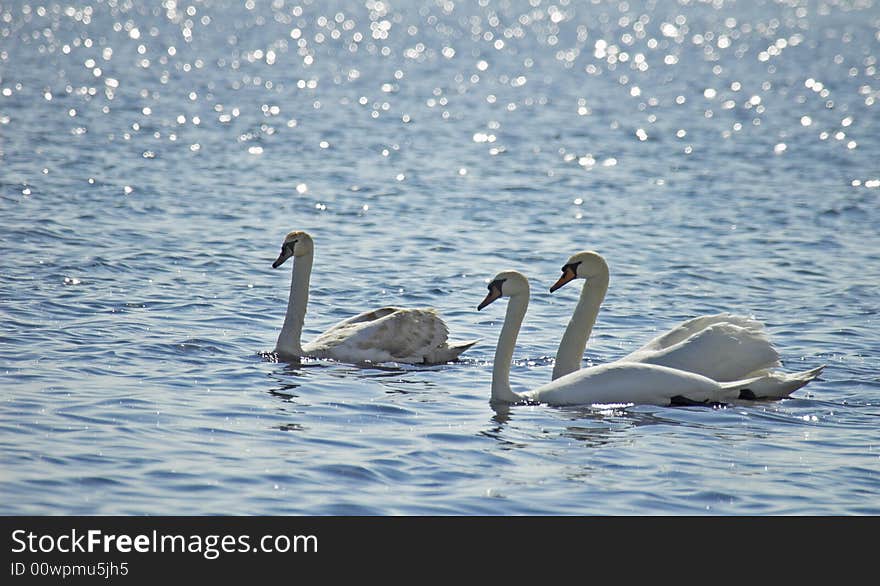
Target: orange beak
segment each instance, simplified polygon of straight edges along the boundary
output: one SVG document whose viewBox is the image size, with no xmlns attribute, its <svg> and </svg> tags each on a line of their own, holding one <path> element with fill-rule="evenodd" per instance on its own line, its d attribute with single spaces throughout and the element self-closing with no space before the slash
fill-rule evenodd
<svg viewBox="0 0 880 586">
<path fill-rule="evenodd" d="M 477 309 L 481 310 L 496 300 L 501 297 L 501 292 L 497 287 L 492 287 L 487 295 L 482 302 L 478 305 Z"/>
<path fill-rule="evenodd" d="M 283 246 L 280 254 L 277 259 L 273 263 L 271 268 L 277 268 L 282 265 L 285 261 L 293 255 L 293 246 Z"/>
<path fill-rule="evenodd" d="M 554 285 L 552 285 L 549 289 L 551 293 L 555 291 L 576 278 L 576 274 L 574 270 L 570 267 L 566 266 L 563 270 L 563 274 Z"/>
</svg>

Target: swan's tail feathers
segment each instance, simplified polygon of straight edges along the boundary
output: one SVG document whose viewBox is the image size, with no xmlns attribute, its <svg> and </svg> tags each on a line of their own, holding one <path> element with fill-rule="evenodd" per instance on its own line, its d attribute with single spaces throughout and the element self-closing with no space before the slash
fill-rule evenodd
<svg viewBox="0 0 880 586">
<path fill-rule="evenodd" d="M 431 356 L 425 358 L 425 362 L 430 363 L 437 364 L 449 362 L 457 360 L 460 355 L 480 341 L 480 339 L 461 342 L 448 342 L 446 347 L 440 348 Z"/>
<path fill-rule="evenodd" d="M 768 375 L 763 375 L 735 381 L 725 382 L 721 382 L 719 383 L 725 394 L 725 398 L 729 400 L 732 399 L 742 398 L 743 394 L 748 394 L 753 391 L 749 390 L 754 386 L 761 383 Z"/>
<path fill-rule="evenodd" d="M 456 352 L 456 357 L 462 353 L 476 344 L 481 340 L 479 339 L 463 342 L 450 342 L 448 345 L 450 349 Z"/>
<path fill-rule="evenodd" d="M 741 390 L 739 399 L 756 400 L 765 400 L 782 399 L 819 377 L 826 365 L 822 365 L 816 368 L 805 371 L 787 374 L 788 373 L 770 372 L 760 377 L 746 389 Z"/>
</svg>

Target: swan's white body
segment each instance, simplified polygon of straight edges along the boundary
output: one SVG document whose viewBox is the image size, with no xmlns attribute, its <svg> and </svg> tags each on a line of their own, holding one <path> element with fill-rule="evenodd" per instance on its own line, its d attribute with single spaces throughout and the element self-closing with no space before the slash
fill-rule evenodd
<svg viewBox="0 0 880 586">
<path fill-rule="evenodd" d="M 618 362 L 577 370 L 530 391 L 518 393 L 510 389 L 509 372 L 518 333 L 527 310 L 529 299 L 529 287 L 527 279 L 517 271 L 506 271 L 498 274 L 489 286 L 490 292 L 479 308 L 484 307 L 502 295 L 510 298 L 496 350 L 492 380 L 492 401 L 514 403 L 526 401 L 560 405 L 618 404 L 625 403 L 666 405 L 684 403 L 726 402 L 737 398 L 742 390 L 748 388 L 756 379 L 742 380 L 720 383 L 701 375 L 664 366 L 634 362 Z"/>
<path fill-rule="evenodd" d="M 303 232 L 292 232 L 285 237 L 281 254 L 272 266 L 277 269 L 288 257 L 294 256 L 293 274 L 285 319 L 274 351 L 282 360 L 303 357 L 327 358 L 350 363 L 370 362 L 374 363 L 391 362 L 418 364 L 437 364 L 454 360 L 477 341 L 448 343 L 448 327 L 434 309 L 386 307 L 365 312 L 336 324 L 310 342 L 302 344 L 301 337 L 308 298 L 314 246 L 311 237 Z"/>
<path fill-rule="evenodd" d="M 824 367 L 790 374 L 770 370 L 780 365 L 779 354 L 767 336 L 762 323 L 750 318 L 723 313 L 691 319 L 656 337 L 640 348 L 617 361 L 621 363 L 638 363 L 665 366 L 702 375 L 716 381 L 725 382 L 760 377 L 760 382 L 751 385 L 744 398 L 776 399 L 784 397 L 816 378 Z M 586 279 L 577 305 L 560 343 L 552 376 L 554 380 L 568 374 L 580 370 L 583 353 L 608 287 L 609 273 L 605 260 L 595 252 L 585 251 L 572 256 L 563 268 L 563 275 L 551 291 L 576 278 Z"/>
<path fill-rule="evenodd" d="M 523 393 L 523 397 L 531 401 L 556 405 L 608 404 L 624 403 L 665 405 L 695 403 L 726 403 L 738 398 L 742 390 L 747 389 L 756 379 L 720 383 L 701 375 L 658 365 L 635 363 L 614 362 L 580 370 L 557 379 L 534 390 Z"/>
</svg>

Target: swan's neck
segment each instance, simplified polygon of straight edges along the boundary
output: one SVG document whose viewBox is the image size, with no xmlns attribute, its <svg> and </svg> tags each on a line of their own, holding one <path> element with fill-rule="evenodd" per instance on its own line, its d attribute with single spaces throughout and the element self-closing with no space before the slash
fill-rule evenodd
<svg viewBox="0 0 880 586">
<path fill-rule="evenodd" d="M 509 375 L 514 351 L 519 331 L 527 310 L 529 299 L 528 292 L 510 297 L 507 308 L 504 322 L 499 337 L 494 360 L 491 393 L 491 401 L 512 403 L 521 400 L 520 396 L 512 391 L 509 381 Z"/>
<path fill-rule="evenodd" d="M 561 340 L 552 374 L 553 380 L 580 369 L 583 354 L 597 317 L 599 310 L 608 288 L 609 277 L 607 273 L 589 279 L 582 289 L 578 303 Z"/>
<path fill-rule="evenodd" d="M 312 267 L 313 255 L 309 254 L 294 258 L 291 284 L 287 310 L 284 322 L 276 344 L 275 352 L 282 355 L 302 356 L 301 337 L 308 300 L 310 275 Z"/>
</svg>

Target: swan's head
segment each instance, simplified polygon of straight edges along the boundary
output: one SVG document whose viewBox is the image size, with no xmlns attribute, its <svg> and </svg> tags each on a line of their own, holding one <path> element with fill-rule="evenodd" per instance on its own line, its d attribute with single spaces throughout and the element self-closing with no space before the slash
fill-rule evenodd
<svg viewBox="0 0 880 586">
<path fill-rule="evenodd" d="M 595 252 L 591 251 L 582 251 L 571 256 L 562 268 L 562 275 L 554 285 L 550 287 L 550 292 L 554 292 L 569 282 L 577 278 L 586 279 L 602 276 L 608 277 L 608 267 L 606 262 L 602 256 Z"/>
<path fill-rule="evenodd" d="M 281 251 L 278 257 L 271 266 L 274 268 L 278 268 L 290 257 L 304 256 L 313 252 L 313 243 L 312 239 L 308 233 L 301 231 L 292 231 L 286 235 L 281 247 Z"/>
<path fill-rule="evenodd" d="M 478 305 L 477 309 L 481 310 L 496 300 L 501 297 L 509 297 L 520 294 L 529 294 L 529 284 L 527 278 L 522 274 L 516 271 L 504 271 L 497 274 L 488 285 L 488 293 L 482 302 Z"/>
</svg>

